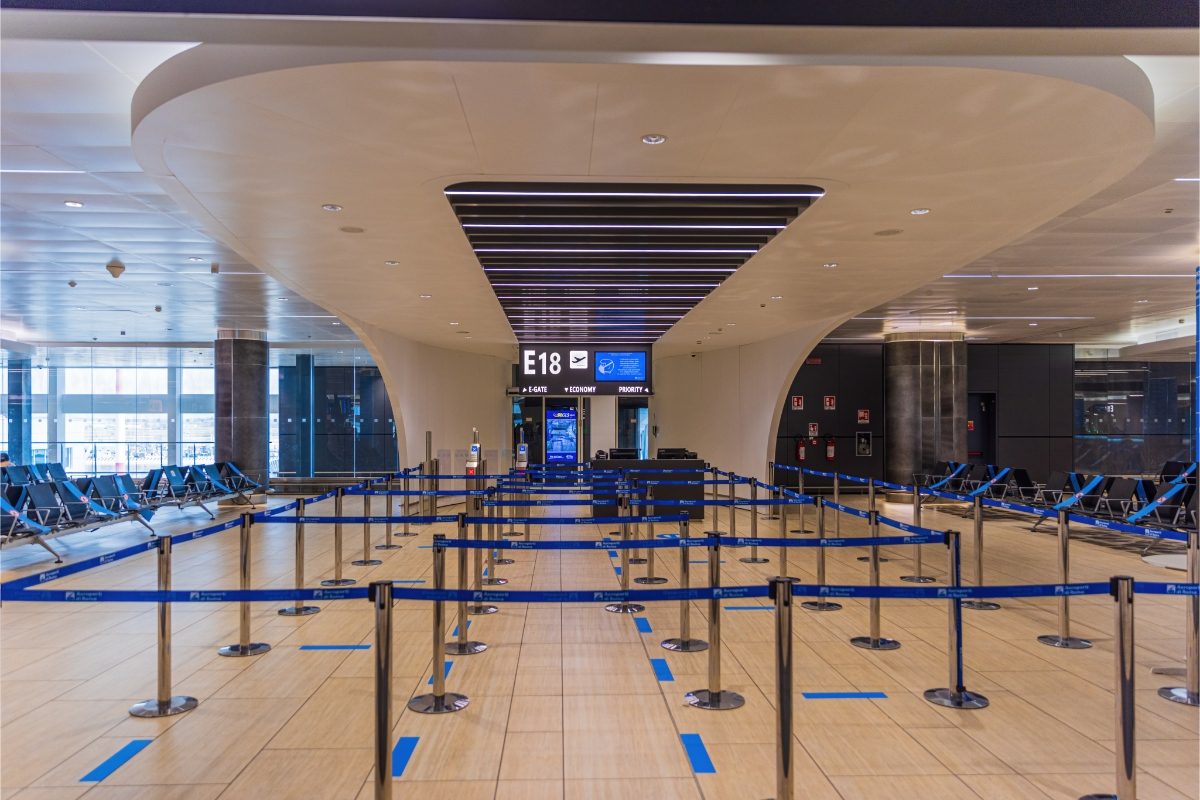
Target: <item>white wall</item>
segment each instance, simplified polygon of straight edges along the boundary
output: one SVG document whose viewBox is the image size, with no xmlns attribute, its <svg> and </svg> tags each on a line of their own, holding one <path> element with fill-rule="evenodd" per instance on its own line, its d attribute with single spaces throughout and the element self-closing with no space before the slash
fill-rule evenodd
<svg viewBox="0 0 1200 800">
<path fill-rule="evenodd" d="M 511 459 L 510 406 L 504 394 L 510 377 L 511 360 L 434 347 L 343 317 L 374 357 L 385 382 L 396 421 L 401 467 L 413 466 L 424 459 L 425 430 L 433 431 L 434 454 L 440 458 L 442 472 L 462 472 L 473 426 L 478 428 L 489 471 L 507 470 Z"/>
<path fill-rule="evenodd" d="M 609 450 L 617 446 L 617 396 L 601 396 L 597 395 L 590 398 L 591 422 L 591 446 L 592 452 L 584 454 L 585 458 L 589 458 L 598 450 Z"/>
</svg>

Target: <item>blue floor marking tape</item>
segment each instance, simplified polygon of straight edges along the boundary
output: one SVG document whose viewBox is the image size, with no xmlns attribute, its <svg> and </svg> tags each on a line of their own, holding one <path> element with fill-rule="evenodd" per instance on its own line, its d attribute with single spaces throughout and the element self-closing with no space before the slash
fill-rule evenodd
<svg viewBox="0 0 1200 800">
<path fill-rule="evenodd" d="M 448 678 L 450 672 L 454 662 L 449 660 L 444 663 L 444 677 Z M 433 683 L 433 676 L 429 676 L 431 677 L 427 680 L 427 684 L 432 685 Z"/>
<path fill-rule="evenodd" d="M 333 644 L 329 645 L 309 644 L 307 645 L 301 645 L 298 649 L 302 651 L 325 651 L 348 650 L 366 650 L 370 649 L 370 644 Z"/>
<path fill-rule="evenodd" d="M 670 682 L 675 680 L 666 660 L 661 658 L 654 658 L 649 660 L 653 668 L 657 680 L 661 682 Z"/>
<path fill-rule="evenodd" d="M 392 778 L 398 778 L 402 776 L 414 752 L 419 740 L 418 736 L 403 736 L 397 742 L 392 753 Z"/>
<path fill-rule="evenodd" d="M 681 733 L 680 737 L 694 772 L 698 774 L 708 774 L 717 772 L 700 735 L 693 733 Z"/>
<path fill-rule="evenodd" d="M 652 633 L 652 628 L 648 619 L 644 617 L 634 617 L 635 624 L 639 633 Z"/>
<path fill-rule="evenodd" d="M 142 750 L 152 743 L 153 739 L 134 739 L 124 746 L 114 754 L 81 778 L 79 782 L 99 782 L 108 777 Z"/>
<path fill-rule="evenodd" d="M 619 566 L 615 566 L 614 569 L 615 572 L 619 577 L 622 573 L 622 568 Z"/>
<path fill-rule="evenodd" d="M 877 691 L 870 691 L 868 692 L 803 692 L 802 695 L 805 699 L 887 699 L 886 693 Z"/>
<path fill-rule="evenodd" d="M 755 605 L 741 606 L 728 606 L 722 606 L 723 610 L 742 611 L 774 611 L 774 606 L 759 606 Z"/>
<path fill-rule="evenodd" d="M 451 637 L 457 637 L 459 633 L 459 627 L 456 625 L 451 634 Z M 469 630 L 473 620 L 467 620 L 467 629 Z"/>
<path fill-rule="evenodd" d="M 609 557 L 611 558 L 615 558 L 619 555 L 618 554 L 616 550 L 608 550 L 607 552 Z"/>
</svg>

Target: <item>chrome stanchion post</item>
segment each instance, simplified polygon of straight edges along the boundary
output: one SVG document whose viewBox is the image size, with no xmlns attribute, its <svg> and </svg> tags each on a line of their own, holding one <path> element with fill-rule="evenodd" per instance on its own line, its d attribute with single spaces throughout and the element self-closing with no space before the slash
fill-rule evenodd
<svg viewBox="0 0 1200 800">
<path fill-rule="evenodd" d="M 880 632 L 881 624 L 881 599 L 877 596 L 869 597 L 869 616 L 870 632 L 869 636 L 852 637 L 850 641 L 854 646 L 866 649 L 877 650 L 894 650 L 900 648 L 900 643 L 895 640 L 882 637 Z M 878 544 L 871 544 L 870 549 L 870 587 L 875 588 L 880 587 L 880 567 L 879 548 Z M 869 524 L 870 534 L 873 539 L 878 537 L 878 512 L 872 511 L 869 517 Z"/>
<path fill-rule="evenodd" d="M 801 505 L 798 512 L 799 524 L 798 529 L 793 529 L 789 532 L 796 533 L 802 533 L 811 532 L 807 529 L 805 520 L 806 514 L 805 506 Z M 797 494 L 803 495 L 805 493 L 804 486 L 804 478 L 803 467 L 797 467 Z"/>
<path fill-rule="evenodd" d="M 962 650 L 962 615 L 960 598 L 952 597 L 948 600 L 949 605 L 948 626 L 948 687 L 926 690 L 923 698 L 934 704 L 957 709 L 976 709 L 988 707 L 989 701 L 985 696 L 967 690 L 965 686 Z M 946 533 L 948 560 L 947 572 L 949 584 L 955 588 L 961 587 L 961 550 L 960 533 L 949 529 Z"/>
<path fill-rule="evenodd" d="M 295 560 L 295 578 L 294 585 L 297 590 L 304 588 L 305 578 L 304 574 L 305 560 L 304 524 L 302 520 L 305 514 L 306 501 L 302 498 L 297 501 L 297 519 L 295 525 L 295 542 L 294 546 Z M 296 600 L 293 606 L 277 610 L 277 614 L 284 616 L 303 616 L 317 613 L 322 609 L 314 605 L 307 605 L 301 600 Z"/>
<path fill-rule="evenodd" d="M 877 498 L 875 486 L 873 478 L 867 478 L 868 505 L 868 513 L 874 513 L 877 509 Z M 865 562 L 870 560 L 870 556 L 860 556 L 856 560 Z M 879 563 L 885 563 L 889 561 L 888 558 L 880 556 Z"/>
<path fill-rule="evenodd" d="M 222 656 L 233 657 L 256 656 L 267 652 L 272 648 L 269 644 L 250 641 L 250 621 L 251 611 L 249 601 L 244 600 L 239 603 L 239 643 L 223 646 L 217 652 Z M 239 558 L 240 588 L 243 592 L 251 590 L 251 533 L 253 522 L 253 515 L 247 512 L 242 514 L 239 541 Z"/>
<path fill-rule="evenodd" d="M 775 507 L 778 511 L 775 517 L 781 520 L 781 538 L 788 539 L 788 505 L 779 485 L 775 483 L 775 488 L 772 493 L 772 497 L 775 503 Z M 780 570 L 782 575 L 786 576 L 789 571 L 789 547 L 780 547 Z"/>
<path fill-rule="evenodd" d="M 1065 594 L 1058 596 L 1058 633 L 1053 635 L 1040 635 L 1037 640 L 1044 645 L 1067 649 L 1086 649 L 1092 647 L 1092 641 L 1070 636 L 1070 620 L 1069 597 Z M 1069 583 L 1069 511 L 1061 508 L 1058 512 L 1058 525 L 1057 532 L 1058 540 L 1059 582 L 1063 584 Z"/>
<path fill-rule="evenodd" d="M 496 549 L 494 557 L 495 564 L 501 566 L 515 564 L 514 559 L 504 556 L 504 538 L 505 534 L 500 531 L 501 526 L 497 519 L 507 517 L 509 512 L 502 513 L 503 509 L 491 507 L 489 513 L 492 520 L 489 524 L 489 537 L 493 542 Z M 493 487 L 491 498 L 499 498 L 503 502 L 504 493 Z"/>
<path fill-rule="evenodd" d="M 816 514 L 816 522 L 818 539 L 816 572 L 817 576 L 817 585 L 821 587 L 826 586 L 826 557 L 824 541 L 825 537 L 825 521 L 826 515 L 824 498 L 819 496 L 815 498 Z M 823 599 L 801 602 L 801 607 L 813 611 L 836 611 L 842 608 L 841 604 Z"/>
<path fill-rule="evenodd" d="M 1134 626 L 1134 578 L 1127 576 L 1112 577 L 1110 591 L 1115 599 L 1115 629 L 1114 642 L 1116 690 L 1115 695 L 1115 766 L 1116 794 L 1101 793 L 1084 795 L 1080 800 L 1136 800 L 1136 722 Z"/>
<path fill-rule="evenodd" d="M 375 651 L 374 655 L 375 687 L 375 722 L 374 739 L 375 761 L 374 794 L 375 800 L 392 800 L 392 749 L 391 738 L 392 716 L 392 684 L 393 662 L 392 629 L 393 585 L 391 581 L 376 581 L 369 585 L 369 597 L 374 606 L 375 618 Z"/>
<path fill-rule="evenodd" d="M 656 539 L 654 522 L 647 522 L 647 540 L 652 544 L 647 549 L 647 565 L 646 576 L 635 578 L 634 582 L 645 585 L 653 585 L 667 583 L 667 578 L 655 576 L 655 568 L 656 548 L 652 546 Z M 647 515 L 647 506 L 649 510 L 649 516 L 653 516 L 656 512 L 653 503 L 653 486 L 646 486 L 645 503 L 642 508 L 643 515 Z M 681 537 L 684 529 L 681 527 Z"/>
<path fill-rule="evenodd" d="M 758 480 L 752 476 L 749 480 L 750 490 L 750 535 L 752 539 L 758 538 L 758 514 L 757 510 L 758 488 Z M 758 556 L 758 544 L 752 544 L 750 548 L 750 555 L 739 559 L 740 562 L 753 564 L 768 563 L 769 559 Z"/>
<path fill-rule="evenodd" d="M 161 600 L 157 605 L 157 623 L 156 627 L 157 649 L 157 676 L 156 697 L 130 706 L 129 714 L 136 717 L 149 718 L 170 716 L 190 711 L 198 706 L 198 699 L 182 695 L 172 696 L 172 631 L 171 602 Z M 171 536 L 160 536 L 157 541 L 158 590 L 169 593 L 172 585 L 171 563 L 172 541 Z"/>
<path fill-rule="evenodd" d="M 776 800 L 793 800 L 794 793 L 793 751 L 794 747 L 793 728 L 794 707 L 793 692 L 794 670 L 792 624 L 793 590 L 794 579 L 783 577 L 775 577 L 770 580 L 769 595 L 775 605 L 775 669 L 777 690 L 776 705 Z"/>
<path fill-rule="evenodd" d="M 833 502 L 840 505 L 840 480 L 839 473 L 833 472 Z M 834 526 L 835 538 L 840 538 L 840 524 L 841 514 L 837 513 L 834 517 Z"/>
<path fill-rule="evenodd" d="M 899 577 L 901 581 L 916 583 L 932 583 L 935 579 L 923 575 L 922 550 L 922 545 L 916 543 L 913 547 L 913 562 L 914 574 Z M 922 505 L 920 488 L 914 481 L 913 490 L 913 525 L 922 528 Z"/>
<path fill-rule="evenodd" d="M 767 466 L 766 479 L 769 484 L 773 486 L 778 486 L 776 463 L 768 460 Z M 779 508 L 775 506 L 770 506 L 767 518 L 771 520 L 775 520 L 779 519 Z"/>
<path fill-rule="evenodd" d="M 322 586 L 337 586 L 350 585 L 356 583 L 355 579 L 344 578 L 342 572 L 343 568 L 342 547 L 342 524 L 340 520 L 343 513 L 344 488 L 338 487 L 335 491 L 335 498 L 334 515 L 339 521 L 334 522 L 334 539 L 333 546 L 334 568 L 334 578 L 320 581 Z"/>
<path fill-rule="evenodd" d="M 719 470 L 713 467 L 711 480 L 714 481 L 711 485 L 712 493 L 711 500 L 713 504 L 711 507 L 713 511 L 712 520 L 712 528 L 703 532 L 706 534 L 714 532 L 720 532 L 719 509 L 718 501 L 720 500 L 718 477 Z"/>
<path fill-rule="evenodd" d="M 473 581 L 472 585 L 475 591 L 482 591 L 484 585 L 483 568 L 484 553 L 482 548 L 473 548 L 472 558 L 473 570 Z M 483 603 L 479 601 L 468 605 L 468 614 L 483 615 L 496 613 L 500 610 L 496 605 Z M 477 520 L 482 508 L 482 499 L 477 496 L 470 496 L 466 499 L 473 515 Z M 474 541 L 483 544 L 482 526 L 480 522 L 473 523 Z M 466 539 L 465 517 L 464 526 L 460 533 Z"/>
<path fill-rule="evenodd" d="M 684 698 L 688 704 L 698 708 L 713 710 L 727 710 L 739 708 L 746 702 L 741 695 L 731 691 L 721 689 L 721 598 L 718 589 L 720 585 L 720 558 L 721 542 L 720 535 L 716 533 L 709 533 L 708 555 L 709 573 L 709 586 L 714 590 L 713 595 L 709 600 L 709 633 L 708 688 L 688 692 Z"/>
<path fill-rule="evenodd" d="M 482 582 L 487 585 L 506 585 L 509 580 L 497 576 L 496 567 L 503 563 L 513 564 L 512 559 L 502 559 L 498 557 L 497 548 L 496 523 L 495 525 L 496 507 L 485 505 L 486 511 L 485 515 L 488 519 L 487 528 L 487 540 L 489 544 L 487 551 L 487 575 Z M 491 499 L 495 494 L 488 494 L 484 498 Z"/>
<path fill-rule="evenodd" d="M 384 543 L 375 545 L 375 549 L 385 550 L 396 549 L 401 549 L 402 545 L 391 543 L 393 524 L 391 520 L 393 507 L 391 494 L 392 478 L 389 476 L 383 485 L 385 486 L 385 512 L 386 518 Z M 364 495 L 365 503 L 366 516 L 370 516 L 369 512 L 371 505 L 369 499 L 370 495 Z M 369 532 L 367 527 L 368 523 L 364 523 L 364 537 L 369 543 Z M 364 558 L 367 553 L 364 549 Z"/>
<path fill-rule="evenodd" d="M 661 648 L 677 652 L 695 652 L 704 650 L 708 648 L 708 643 L 702 640 L 690 638 L 690 600 L 684 598 L 680 603 L 680 634 L 678 638 L 670 638 L 661 642 Z M 690 548 L 681 542 L 680 547 L 680 589 L 687 591 L 690 587 Z M 689 539 L 689 520 L 684 520 L 681 525 L 681 539 Z"/>
<path fill-rule="evenodd" d="M 621 535 L 623 546 L 621 550 L 621 591 L 628 591 L 630 587 L 630 560 L 629 556 L 630 528 L 628 522 L 621 522 Z M 605 610 L 609 612 L 626 614 L 637 613 L 645 610 L 644 605 L 632 603 L 627 600 L 606 605 Z M 629 496 L 625 495 L 618 498 L 619 507 L 629 511 Z"/>
<path fill-rule="evenodd" d="M 385 541 L 389 543 L 394 534 L 392 518 L 394 510 L 393 485 L 394 475 L 389 475 L 385 483 L 385 491 L 387 492 L 385 502 L 385 514 L 387 518 L 385 529 Z"/>
<path fill-rule="evenodd" d="M 371 543 L 370 528 L 369 520 L 371 507 L 371 495 L 366 493 L 371 489 L 364 489 L 363 500 L 363 514 L 364 518 L 363 527 L 363 557 L 350 563 L 356 566 L 372 566 L 382 564 L 382 560 L 370 558 Z"/>
<path fill-rule="evenodd" d="M 982 497 L 976 494 L 973 498 L 973 531 L 975 567 L 975 585 L 984 586 L 983 555 L 984 542 L 983 536 Z M 1000 603 L 979 599 L 973 599 L 962 603 L 963 607 L 975 610 L 997 610 L 1001 608 Z"/>
<path fill-rule="evenodd" d="M 468 566 L 467 555 L 467 548 L 459 546 L 457 560 L 458 570 L 458 588 L 461 594 L 457 604 L 457 625 L 453 634 L 457 639 L 444 644 L 445 652 L 454 655 L 469 655 L 478 653 L 487 649 L 487 645 L 482 642 L 468 639 L 469 622 L 468 617 L 468 603 L 466 599 Z M 442 567 L 444 572 L 444 535 L 434 534 L 434 568 L 436 573 L 438 568 L 439 548 L 441 549 Z M 465 540 L 467 536 L 466 531 L 465 514 L 460 514 L 458 524 L 458 539 Z"/>
<path fill-rule="evenodd" d="M 401 503 L 401 516 L 405 518 L 400 532 L 394 535 L 401 537 L 410 537 L 418 535 L 410 530 L 410 524 L 408 520 L 411 511 L 410 504 L 410 493 L 411 481 L 410 474 L 406 471 L 403 476 L 402 485 L 401 489 L 403 493 Z M 418 510 L 420 510 L 420 504 L 418 504 Z"/>
<path fill-rule="evenodd" d="M 1158 690 L 1159 696 L 1170 701 L 1192 706 L 1200 705 L 1200 596 L 1190 596 L 1185 598 L 1187 604 L 1185 641 L 1186 645 L 1185 686 L 1179 687 L 1163 687 Z M 1187 574 L 1189 583 L 1200 583 L 1200 531 L 1194 528 L 1187 532 Z"/>
<path fill-rule="evenodd" d="M 631 493 L 627 496 L 631 498 L 630 507 L 627 509 L 630 516 L 634 515 L 634 504 L 638 507 L 637 515 L 644 515 L 644 504 L 642 496 L 639 492 L 639 481 L 635 479 L 630 482 Z M 629 559 L 629 563 L 635 565 L 648 564 L 648 558 L 642 557 L 640 548 L 635 548 L 631 554 Z M 640 540 L 640 523 L 633 523 L 632 528 L 632 537 L 634 541 Z"/>
<path fill-rule="evenodd" d="M 729 522 L 729 538 L 734 539 L 738 536 L 737 531 L 736 486 L 738 477 L 735 473 L 730 472 L 727 487 L 727 494 Z M 728 542 L 724 546 L 730 549 L 740 548 L 741 545 Z"/>
<path fill-rule="evenodd" d="M 436 599 L 433 603 L 433 618 L 432 641 L 433 646 L 432 673 L 433 690 L 430 694 L 415 696 L 408 702 L 407 707 L 416 713 L 435 714 L 455 712 L 467 706 L 470 700 L 464 695 L 456 693 L 447 693 L 445 689 L 446 657 L 444 601 Z M 434 589 L 445 590 L 445 546 L 437 540 L 445 537 L 434 535 Z M 461 576 L 465 571 L 463 561 L 460 556 L 460 598 L 465 584 Z M 460 514 L 459 538 L 465 538 L 465 525 Z M 465 630 L 465 617 L 460 617 L 460 632 Z"/>
</svg>

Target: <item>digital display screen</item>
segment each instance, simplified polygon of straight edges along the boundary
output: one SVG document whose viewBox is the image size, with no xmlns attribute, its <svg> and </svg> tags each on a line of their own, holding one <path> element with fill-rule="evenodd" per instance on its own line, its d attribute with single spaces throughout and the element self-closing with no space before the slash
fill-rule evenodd
<svg viewBox="0 0 1200 800">
<path fill-rule="evenodd" d="M 546 408 L 546 462 L 552 464 L 572 464 L 577 462 L 577 409 L 573 408 Z"/>
<path fill-rule="evenodd" d="M 637 381 L 644 382 L 647 378 L 647 353 L 643 351 L 595 351 L 595 381 L 605 381 L 620 382 Z"/>
</svg>

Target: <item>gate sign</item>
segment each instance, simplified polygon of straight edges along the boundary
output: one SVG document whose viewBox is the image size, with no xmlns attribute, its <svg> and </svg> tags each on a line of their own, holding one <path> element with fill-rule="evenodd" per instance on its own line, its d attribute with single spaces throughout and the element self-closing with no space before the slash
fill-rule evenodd
<svg viewBox="0 0 1200 800">
<path fill-rule="evenodd" d="M 651 366 L 651 349 L 645 346 L 612 347 L 601 349 L 583 346 L 553 345 L 521 345 L 517 368 L 516 395 L 652 395 Z"/>
<path fill-rule="evenodd" d="M 804 396 L 800 395 L 793 395 L 791 398 L 791 411 L 800 411 L 804 410 Z"/>
</svg>

